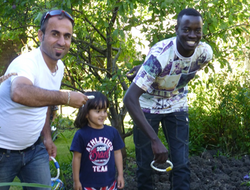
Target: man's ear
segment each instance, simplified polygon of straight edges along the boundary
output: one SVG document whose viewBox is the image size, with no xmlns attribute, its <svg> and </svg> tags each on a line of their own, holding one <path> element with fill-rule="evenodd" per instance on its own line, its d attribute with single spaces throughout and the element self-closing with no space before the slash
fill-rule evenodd
<svg viewBox="0 0 250 190">
<path fill-rule="evenodd" d="M 43 40 L 43 35 L 44 35 L 42 31 L 39 29 L 38 32 L 38 38 L 41 43 Z"/>
</svg>

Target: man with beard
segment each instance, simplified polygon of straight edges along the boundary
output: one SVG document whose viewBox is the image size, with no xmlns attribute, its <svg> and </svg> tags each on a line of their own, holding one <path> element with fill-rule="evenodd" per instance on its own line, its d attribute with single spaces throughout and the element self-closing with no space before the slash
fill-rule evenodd
<svg viewBox="0 0 250 190">
<path fill-rule="evenodd" d="M 134 122 L 134 141 L 136 149 L 136 153 L 138 190 L 154 190 L 153 173 L 150 163 L 154 160 L 159 163 L 165 163 L 168 158 L 168 151 L 157 136 L 160 123 L 169 146 L 170 159 L 173 164 L 173 169 L 170 174 L 171 190 L 186 190 L 190 189 L 190 173 L 188 156 L 189 130 L 188 112 L 187 95 L 188 91 L 187 86 L 188 82 L 194 77 L 198 70 L 202 69 L 212 58 L 213 53 L 211 48 L 208 44 L 201 42 L 203 21 L 199 12 L 191 8 L 182 10 L 178 15 L 176 29 L 176 37 L 163 40 L 155 44 L 150 50 L 142 66 L 137 70 L 140 67 L 134 67 L 128 74 L 138 70 L 128 78 L 133 81 L 126 93 L 124 99 L 124 103 L 128 111 Z"/>
<path fill-rule="evenodd" d="M 60 90 L 61 82 L 63 77 L 64 69 L 63 61 L 59 60 L 66 55 L 70 47 L 73 31 L 74 19 L 70 14 L 62 10 L 53 10 L 43 14 L 40 24 L 41 24 L 38 34 L 39 41 L 41 42 L 40 47 L 28 53 L 23 54 L 12 61 L 5 74 L 13 73 L 17 73 L 17 76 L 12 76 L 0 85 L 0 166 L 0 182 L 12 182 L 17 175 L 21 182 L 32 183 L 37 183 L 51 186 L 51 180 L 49 164 L 49 156 L 56 157 L 56 148 L 51 138 L 50 121 L 50 106 L 57 105 L 67 105 L 76 108 L 81 107 L 89 99 L 84 94 L 77 92 Z M 0 190 L 8 190 L 10 186 L 0 187 Z M 43 190 L 46 188 L 38 188 L 37 186 L 36 190 Z M 25 189 L 31 189 L 26 187 Z"/>
</svg>

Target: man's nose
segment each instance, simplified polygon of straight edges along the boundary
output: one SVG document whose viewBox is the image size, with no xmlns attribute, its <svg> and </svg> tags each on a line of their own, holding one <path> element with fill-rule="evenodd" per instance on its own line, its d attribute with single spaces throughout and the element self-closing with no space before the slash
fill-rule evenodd
<svg viewBox="0 0 250 190">
<path fill-rule="evenodd" d="M 192 29 L 189 34 L 189 37 L 192 38 L 196 38 L 197 36 L 195 32 L 196 31 L 192 31 Z"/>
<path fill-rule="evenodd" d="M 58 38 L 58 43 L 60 46 L 64 46 L 65 45 L 65 41 L 64 36 L 60 36 L 59 40 Z"/>
</svg>

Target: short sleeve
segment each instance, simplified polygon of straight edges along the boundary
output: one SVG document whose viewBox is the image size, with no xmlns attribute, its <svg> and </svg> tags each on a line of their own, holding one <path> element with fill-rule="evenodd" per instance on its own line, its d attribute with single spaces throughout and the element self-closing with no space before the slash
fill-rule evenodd
<svg viewBox="0 0 250 190">
<path fill-rule="evenodd" d="M 114 151 L 121 149 L 125 146 L 125 145 L 118 131 L 114 128 L 114 134 L 115 132 L 114 136 L 114 140 L 113 145 Z"/>
<path fill-rule="evenodd" d="M 145 91 L 147 91 L 153 83 L 154 82 L 156 77 L 161 73 L 162 69 L 161 65 L 158 60 L 154 55 L 151 55 L 143 64 L 137 74 L 133 81 L 137 86 Z"/>
<path fill-rule="evenodd" d="M 82 150 L 82 146 L 80 145 L 84 145 L 83 139 L 80 134 L 80 133 L 79 129 L 75 134 L 71 144 L 70 151 L 74 152 L 75 151 L 82 153 L 84 150 Z"/>
<path fill-rule="evenodd" d="M 18 76 L 15 76 L 11 77 L 11 81 L 12 81 L 17 77 L 18 77 L 22 76 L 28 78 L 34 85 L 35 79 L 36 74 L 37 76 L 36 70 L 37 70 L 34 62 L 30 59 L 26 59 L 24 60 L 21 56 L 17 58 L 16 58 L 10 65 L 6 73 L 10 73 L 14 72 L 18 73 Z"/>
</svg>

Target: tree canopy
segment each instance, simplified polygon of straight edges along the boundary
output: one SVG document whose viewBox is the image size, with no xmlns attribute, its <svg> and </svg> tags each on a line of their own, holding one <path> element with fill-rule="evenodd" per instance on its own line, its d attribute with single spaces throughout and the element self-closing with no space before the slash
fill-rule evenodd
<svg viewBox="0 0 250 190">
<path fill-rule="evenodd" d="M 127 112 L 122 102 L 122 99 L 129 85 L 129 81 L 125 77 L 126 72 L 134 66 L 142 63 L 145 56 L 137 46 L 145 46 L 149 41 L 149 47 L 161 40 L 175 35 L 174 27 L 176 23 L 177 14 L 183 9 L 188 7 L 192 7 L 196 9 L 202 14 L 204 22 L 202 41 L 209 43 L 214 51 L 214 56 L 213 60 L 204 70 L 207 72 L 214 69 L 214 65 L 219 64 L 221 68 L 226 66 L 230 68 L 229 59 L 243 59 L 249 48 L 248 38 L 249 20 L 249 1 L 245 0 L 191 0 L 123 0 L 56 0 L 52 1 L 46 0 L 5 0 L 0 3 L 0 40 L 17 39 L 23 39 L 34 42 L 35 46 L 39 46 L 37 34 L 41 17 L 44 12 L 53 9 L 63 9 L 72 14 L 75 19 L 74 33 L 71 48 L 69 53 L 63 60 L 65 64 L 65 75 L 62 86 L 69 89 L 78 90 L 83 92 L 87 90 L 95 90 L 102 91 L 109 98 L 111 105 L 109 112 L 109 119 L 112 125 L 119 131 L 124 139 L 127 135 L 124 129 L 124 118 Z M 134 32 L 135 27 L 140 32 L 138 36 Z"/>
</svg>

